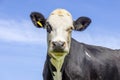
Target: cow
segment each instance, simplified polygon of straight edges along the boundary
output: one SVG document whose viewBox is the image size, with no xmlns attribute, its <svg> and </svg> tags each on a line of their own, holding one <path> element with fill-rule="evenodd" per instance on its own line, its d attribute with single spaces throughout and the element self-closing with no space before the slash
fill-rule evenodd
<svg viewBox="0 0 120 80">
<path fill-rule="evenodd" d="M 45 18 L 43 14 L 38 12 L 32 12 L 30 15 L 30 17 L 34 25 L 38 28 L 42 28 L 46 29 L 47 33 L 47 44 L 48 46 L 47 51 L 47 55 L 46 60 L 44 65 L 43 76 L 43 80 L 120 80 L 120 50 L 115 50 L 108 48 L 100 46 L 91 45 L 83 43 L 81 43 L 70 37 L 73 30 L 80 31 L 84 31 L 89 25 L 92 22 L 90 18 L 83 16 L 75 20 L 73 20 L 71 13 L 64 9 L 58 8 L 60 9 L 56 9 L 51 12 L 49 17 L 47 18 Z"/>
</svg>

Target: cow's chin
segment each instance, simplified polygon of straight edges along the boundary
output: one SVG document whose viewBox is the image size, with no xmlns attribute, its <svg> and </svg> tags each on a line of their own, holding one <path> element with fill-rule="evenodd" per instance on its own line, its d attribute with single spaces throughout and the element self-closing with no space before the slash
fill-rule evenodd
<svg viewBox="0 0 120 80">
<path fill-rule="evenodd" d="M 50 57 L 56 59 L 60 59 L 66 56 L 69 52 L 67 49 L 65 50 L 66 49 L 62 50 L 57 50 L 51 49 L 53 50 L 49 50 L 48 53 Z"/>
</svg>

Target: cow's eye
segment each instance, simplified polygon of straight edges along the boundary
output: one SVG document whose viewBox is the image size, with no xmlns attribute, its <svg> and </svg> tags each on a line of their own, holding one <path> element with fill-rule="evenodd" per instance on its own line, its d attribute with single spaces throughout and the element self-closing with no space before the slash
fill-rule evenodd
<svg viewBox="0 0 120 80">
<path fill-rule="evenodd" d="M 50 22 L 46 22 L 46 28 L 48 33 L 50 33 L 52 30 L 52 28 L 50 24 L 48 23 Z"/>
<path fill-rule="evenodd" d="M 71 27 L 65 30 L 68 32 L 71 32 L 73 28 L 74 27 Z"/>
</svg>

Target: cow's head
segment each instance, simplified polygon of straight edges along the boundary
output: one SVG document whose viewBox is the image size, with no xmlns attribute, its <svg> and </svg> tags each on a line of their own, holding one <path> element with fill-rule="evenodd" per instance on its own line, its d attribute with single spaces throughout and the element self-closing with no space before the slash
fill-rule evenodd
<svg viewBox="0 0 120 80">
<path fill-rule="evenodd" d="M 36 27 L 41 28 L 45 28 L 47 31 L 48 48 L 48 52 L 52 57 L 61 56 L 68 54 L 69 52 L 71 41 L 71 34 L 72 30 L 82 31 L 85 30 L 90 23 L 92 21 L 87 17 L 80 17 L 75 21 L 73 21 L 72 16 L 69 12 L 64 9 L 57 9 L 53 11 L 47 19 L 45 19 L 45 17 L 40 13 L 36 12 L 32 12 L 30 15 L 30 16 L 32 20 L 32 21 Z"/>
</svg>

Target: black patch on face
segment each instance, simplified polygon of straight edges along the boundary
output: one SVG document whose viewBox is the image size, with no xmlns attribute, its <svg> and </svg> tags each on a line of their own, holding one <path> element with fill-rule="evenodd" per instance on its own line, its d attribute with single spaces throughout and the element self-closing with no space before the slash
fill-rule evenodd
<svg viewBox="0 0 120 80">
<path fill-rule="evenodd" d="M 48 33 L 50 33 L 52 30 L 52 28 L 50 24 L 48 23 L 50 22 L 46 22 L 46 28 Z"/>
</svg>

